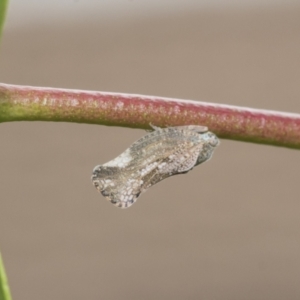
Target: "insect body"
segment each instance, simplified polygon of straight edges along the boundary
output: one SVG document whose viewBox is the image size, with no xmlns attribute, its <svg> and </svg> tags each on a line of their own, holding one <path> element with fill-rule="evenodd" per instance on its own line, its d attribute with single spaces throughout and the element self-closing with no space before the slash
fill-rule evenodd
<svg viewBox="0 0 300 300">
<path fill-rule="evenodd" d="M 207 127 L 192 125 L 175 127 L 161 128 L 152 126 L 154 130 L 132 144 L 131 146 L 115 159 L 104 164 L 96 166 L 93 171 L 92 182 L 99 192 L 117 207 L 124 208 L 130 207 L 137 199 L 141 193 L 153 185 L 164 179 L 174 175 L 186 173 L 191 170 L 195 166 L 208 160 L 212 155 L 215 148 L 220 142 L 214 133 L 208 131 Z"/>
</svg>

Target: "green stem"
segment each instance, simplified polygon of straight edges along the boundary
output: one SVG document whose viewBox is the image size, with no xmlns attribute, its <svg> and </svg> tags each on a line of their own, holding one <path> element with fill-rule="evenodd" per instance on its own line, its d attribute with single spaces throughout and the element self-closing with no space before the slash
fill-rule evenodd
<svg viewBox="0 0 300 300">
<path fill-rule="evenodd" d="M 11 293 L 10 295 L 10 290 L 8 284 L 7 277 L 5 272 L 4 265 L 2 260 L 1 253 L 0 254 L 0 300 L 12 300 Z"/>
<path fill-rule="evenodd" d="M 7 9 L 8 5 L 8 0 L 0 0 L 0 39 L 1 37 L 1 36 L 4 25 L 6 14 Z"/>
<path fill-rule="evenodd" d="M 206 126 L 221 138 L 300 149 L 300 114 L 288 113 L 201 102 L 130 94 L 121 94 L 89 91 L 69 90 L 0 84 L 0 122 L 19 121 L 55 121 L 100 124 L 114 126 L 122 126 L 138 128 L 150 128 L 150 124 L 161 127 L 192 124 Z"/>
</svg>

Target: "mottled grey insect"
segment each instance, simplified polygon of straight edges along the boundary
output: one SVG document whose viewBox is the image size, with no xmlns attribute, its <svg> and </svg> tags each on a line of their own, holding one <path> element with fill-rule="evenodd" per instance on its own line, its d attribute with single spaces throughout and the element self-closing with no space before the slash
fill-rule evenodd
<svg viewBox="0 0 300 300">
<path fill-rule="evenodd" d="M 164 179 L 177 174 L 182 174 L 186 173 L 198 165 L 208 160 L 212 155 L 215 148 L 220 142 L 214 133 L 208 131 L 208 127 L 194 125 L 163 128 L 151 126 L 154 130 L 135 142 L 124 152 L 116 158 L 105 164 L 96 166 L 93 171 L 92 182 L 99 192 L 117 207 L 124 208 L 130 207 L 137 199 L 139 195 L 153 185 Z"/>
</svg>

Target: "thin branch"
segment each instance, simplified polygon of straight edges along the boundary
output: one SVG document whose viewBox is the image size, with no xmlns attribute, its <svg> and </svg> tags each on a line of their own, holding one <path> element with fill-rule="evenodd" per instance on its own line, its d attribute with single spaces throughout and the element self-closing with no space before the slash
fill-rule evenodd
<svg viewBox="0 0 300 300">
<path fill-rule="evenodd" d="M 0 39 L 1 37 L 5 21 L 7 9 L 8 7 L 8 0 L 0 0 Z"/>
<path fill-rule="evenodd" d="M 0 300 L 12 300 L 9 287 L 7 278 L 4 266 L 1 255 L 1 252 L 0 254 Z"/>
<path fill-rule="evenodd" d="M 160 127 L 192 124 L 206 126 L 221 138 L 273 145 L 300 149 L 300 114 L 288 113 L 201 102 L 130 94 L 108 93 L 102 92 L 58 89 L 0 84 L 0 122 L 19 121 L 55 121 L 100 124 L 114 126 L 122 126 L 136 128 L 150 128 L 149 123 Z"/>
</svg>

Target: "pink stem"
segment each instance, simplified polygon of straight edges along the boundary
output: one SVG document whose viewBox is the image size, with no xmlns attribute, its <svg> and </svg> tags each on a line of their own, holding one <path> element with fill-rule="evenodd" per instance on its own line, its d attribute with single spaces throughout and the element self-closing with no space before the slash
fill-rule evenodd
<svg viewBox="0 0 300 300">
<path fill-rule="evenodd" d="M 143 128 L 150 128 L 149 124 L 162 127 L 191 124 L 206 126 L 221 138 L 268 144 L 300 149 L 300 114 L 287 113 L 225 105 L 194 101 L 128 94 L 73 90 L 46 88 L 0 84 L 0 122 L 17 121 L 55 121 L 72 122 Z"/>
</svg>

